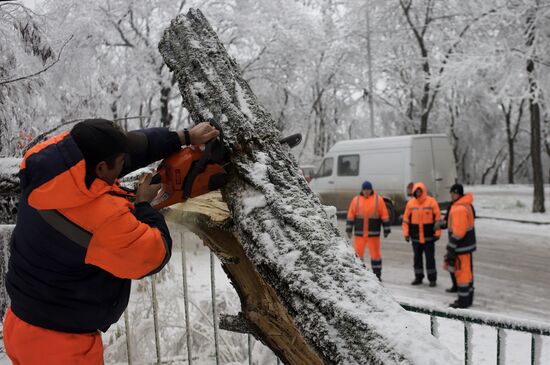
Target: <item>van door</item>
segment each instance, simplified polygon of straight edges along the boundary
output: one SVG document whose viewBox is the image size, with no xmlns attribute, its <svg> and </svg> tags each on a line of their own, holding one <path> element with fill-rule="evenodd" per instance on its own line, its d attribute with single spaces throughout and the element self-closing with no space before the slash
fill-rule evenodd
<svg viewBox="0 0 550 365">
<path fill-rule="evenodd" d="M 415 138 L 412 145 L 411 169 L 412 181 L 417 182 L 424 182 L 429 194 L 435 197 L 435 190 L 436 190 L 434 174 L 434 164 L 433 159 L 434 155 L 432 152 L 431 139 L 427 137 Z"/>
<path fill-rule="evenodd" d="M 312 180 L 310 184 L 312 191 L 316 193 L 319 197 L 322 203 L 326 205 L 335 205 L 335 187 L 334 189 L 335 180 L 333 175 L 334 171 L 334 165 L 335 159 L 332 157 L 325 157 L 321 163 L 317 172 Z"/>
<path fill-rule="evenodd" d="M 438 202 L 446 202 L 450 201 L 449 191 L 451 186 L 456 182 L 456 166 L 452 149 L 448 138 L 444 137 L 432 137 L 432 144 L 434 160 L 434 171 L 435 187 L 434 196 Z"/>
</svg>

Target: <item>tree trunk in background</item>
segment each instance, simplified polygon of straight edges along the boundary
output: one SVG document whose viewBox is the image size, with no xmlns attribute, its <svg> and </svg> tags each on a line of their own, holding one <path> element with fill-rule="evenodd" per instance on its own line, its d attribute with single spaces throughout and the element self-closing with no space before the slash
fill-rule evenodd
<svg viewBox="0 0 550 365">
<path fill-rule="evenodd" d="M 229 56 L 208 22 L 199 10 L 190 10 L 188 14 L 178 16 L 164 34 L 159 47 L 165 61 L 177 77 L 184 104 L 196 122 L 211 118 L 219 122 L 224 131 L 224 144 L 230 150 L 229 181 L 222 191 L 223 197 L 228 206 L 234 226 L 230 228 L 239 241 L 246 255 L 260 276 L 276 293 L 305 343 L 325 364 L 416 364 L 435 363 L 458 364 L 458 360 L 432 336 L 417 336 L 425 330 L 397 303 L 364 266 L 334 225 L 302 176 L 296 162 L 289 149 L 278 142 L 281 137 L 272 118 L 258 102 L 234 60 Z M 269 321 L 269 312 L 242 307 L 241 317 L 259 331 L 254 335 L 268 345 L 273 334 L 262 330 L 262 322 Z M 271 348 L 287 363 L 292 362 L 276 348 Z"/>
<path fill-rule="evenodd" d="M 507 128 L 508 139 L 507 137 L 508 147 L 508 159 L 509 159 L 508 163 L 508 167 L 507 171 L 508 175 L 508 183 L 510 184 L 514 184 L 514 179 L 515 157 L 515 144 L 513 140 L 510 137 L 508 129 Z"/>
<path fill-rule="evenodd" d="M 533 173 L 533 181 L 534 191 L 532 211 L 536 213 L 545 213 L 543 170 L 541 152 L 541 115 L 539 101 L 539 95 L 540 91 L 536 80 L 535 69 L 535 63 L 533 59 L 535 51 L 535 33 L 536 9 L 532 9 L 532 13 L 527 17 L 527 40 L 526 44 L 531 50 L 531 55 L 527 60 L 527 69 L 529 85 L 529 104 L 531 128 L 531 157 Z"/>
<path fill-rule="evenodd" d="M 501 102 L 501 107 L 505 118 L 506 136 L 508 147 L 508 169 L 507 167 L 508 183 L 510 184 L 514 184 L 515 166 L 515 145 L 519 131 L 522 119 L 523 113 L 523 107 L 526 99 L 522 99 L 521 103 L 519 105 L 518 109 L 518 113 L 516 123 L 514 127 L 512 127 L 512 118 L 513 104 L 511 101 L 508 108 Z"/>
<path fill-rule="evenodd" d="M 160 92 L 161 96 L 160 97 L 160 106 L 161 116 L 160 121 L 162 127 L 169 128 L 171 121 L 173 117 L 170 112 L 169 105 L 169 98 L 171 90 L 171 86 L 163 86 Z"/>
</svg>

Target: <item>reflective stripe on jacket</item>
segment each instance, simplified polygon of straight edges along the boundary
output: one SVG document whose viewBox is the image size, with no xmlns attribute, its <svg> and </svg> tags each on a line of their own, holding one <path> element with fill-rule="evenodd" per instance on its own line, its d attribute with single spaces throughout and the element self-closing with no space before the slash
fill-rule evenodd
<svg viewBox="0 0 550 365">
<path fill-rule="evenodd" d="M 351 202 L 348 210 L 346 226 L 346 231 L 350 233 L 354 231 L 355 236 L 379 237 L 381 232 L 381 226 L 388 227 L 390 225 L 388 212 L 384 200 L 377 193 L 373 192 L 373 194 L 367 197 L 360 194 L 354 197 Z"/>
<path fill-rule="evenodd" d="M 423 183 L 417 183 L 413 185 L 413 193 L 419 188 L 422 192 L 418 198 L 414 197 L 407 202 L 406 208 L 404 213 L 402 227 L 404 237 L 410 237 L 413 242 L 417 242 L 422 244 L 433 241 L 436 238 L 440 237 L 441 231 L 433 229 L 435 222 L 441 219 L 441 215 L 438 203 L 435 199 L 427 195 L 427 189 Z"/>
<path fill-rule="evenodd" d="M 25 322 L 40 327 L 63 332 L 84 333 L 105 330 L 119 319 L 128 304 L 131 281 L 158 271 L 165 265 L 171 254 L 172 241 L 163 216 L 146 202 L 134 205 L 127 199 L 129 194 L 116 184 L 110 185 L 97 178 L 87 187 L 85 181 L 86 169 L 82 154 L 70 134 L 64 133 L 34 147 L 25 155 L 19 174 L 22 192 L 19 204 L 17 223 L 11 238 L 9 266 L 6 278 L 6 284 L 13 312 Z M 161 127 L 138 132 L 146 136 L 141 154 L 130 156 L 123 171 L 129 172 L 170 154 L 181 148 L 177 134 Z"/>
<path fill-rule="evenodd" d="M 474 223 L 475 218 L 472 205 L 473 201 L 473 194 L 468 193 L 452 204 L 449 214 L 448 232 L 449 238 L 448 248 L 455 251 L 458 254 L 462 254 L 472 252 L 476 250 L 476 239 Z"/>
</svg>

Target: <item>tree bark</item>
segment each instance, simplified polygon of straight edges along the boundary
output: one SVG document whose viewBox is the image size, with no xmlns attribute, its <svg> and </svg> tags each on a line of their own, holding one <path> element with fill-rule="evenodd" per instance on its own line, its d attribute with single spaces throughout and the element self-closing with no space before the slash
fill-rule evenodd
<svg viewBox="0 0 550 365">
<path fill-rule="evenodd" d="M 534 56 L 535 42 L 535 28 L 536 10 L 532 9 L 531 13 L 527 19 L 527 38 L 526 45 L 530 48 L 532 48 L 531 55 L 527 60 L 527 70 L 529 86 L 529 100 L 531 139 L 531 158 L 533 173 L 533 184 L 534 190 L 532 211 L 535 213 L 545 213 L 545 205 L 543 171 L 541 151 L 541 115 L 539 101 L 539 88 L 536 80 Z"/>
<path fill-rule="evenodd" d="M 272 349 L 278 357 L 287 363 L 299 365 L 322 364 L 322 360 L 303 339 L 284 306 L 273 289 L 265 281 L 260 275 L 245 253 L 237 237 L 232 230 L 233 224 L 227 205 L 223 202 L 220 193 L 213 192 L 191 200 L 168 209 L 165 213 L 167 221 L 184 225 L 190 230 L 199 236 L 203 241 L 221 260 L 223 269 L 234 286 L 242 304 L 242 312 L 237 316 L 221 315 L 220 328 L 237 332 L 252 334 Z"/>
<path fill-rule="evenodd" d="M 417 336 L 425 330 L 397 303 L 364 266 L 327 216 L 317 197 L 312 193 L 287 146 L 280 145 L 276 123 L 258 102 L 234 60 L 228 54 L 202 13 L 191 9 L 188 14 L 178 16 L 165 32 L 159 46 L 160 52 L 178 80 L 184 104 L 196 122 L 212 118 L 220 123 L 224 131 L 224 143 L 230 152 L 229 181 L 222 191 L 223 199 L 227 203 L 234 225 L 233 230 L 245 254 L 259 275 L 271 288 L 292 320 L 304 344 L 325 364 L 414 364 L 437 363 L 456 364 L 457 360 L 432 336 Z M 269 345 L 274 332 L 262 330 L 263 324 L 271 322 L 266 313 L 247 310 L 244 306 L 243 318 L 258 329 L 263 342 Z M 271 347 L 279 356 L 285 356 L 275 347 Z M 292 363 L 290 359 L 283 357 L 284 363 Z"/>
<path fill-rule="evenodd" d="M 508 166 L 507 171 L 509 184 L 514 184 L 515 158 L 515 145 L 519 131 L 519 128 L 521 124 L 523 113 L 523 107 L 526 99 L 522 99 L 518 107 L 518 113 L 516 122 L 514 127 L 512 127 L 512 118 L 513 104 L 514 103 L 510 102 L 507 109 L 505 104 L 501 102 L 501 107 L 504 115 L 504 119 L 506 128 L 506 132 L 508 148 Z"/>
</svg>

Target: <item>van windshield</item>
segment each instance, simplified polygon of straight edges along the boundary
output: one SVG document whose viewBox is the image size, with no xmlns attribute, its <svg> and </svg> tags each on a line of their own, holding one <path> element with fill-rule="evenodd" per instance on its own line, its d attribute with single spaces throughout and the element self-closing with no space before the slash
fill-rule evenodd
<svg viewBox="0 0 550 365">
<path fill-rule="evenodd" d="M 315 177 L 317 178 L 322 177 L 330 176 L 332 175 L 334 160 L 331 156 L 331 158 L 325 158 L 320 166 L 318 171 Z"/>
</svg>

